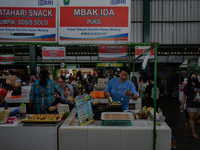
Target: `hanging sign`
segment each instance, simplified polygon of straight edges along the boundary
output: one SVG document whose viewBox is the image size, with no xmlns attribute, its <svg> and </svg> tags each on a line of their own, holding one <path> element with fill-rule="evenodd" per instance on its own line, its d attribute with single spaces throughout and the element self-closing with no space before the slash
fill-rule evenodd
<svg viewBox="0 0 200 150">
<path fill-rule="evenodd" d="M 29 1 L 25 0 L 0 0 L 0 42 L 33 42 L 42 43 L 57 42 L 57 16 L 56 18 L 57 12 L 57 1 L 55 0 L 33 0 Z"/>
<path fill-rule="evenodd" d="M 139 55 L 143 54 L 145 55 L 141 57 L 138 59 L 142 59 L 142 60 L 146 58 L 147 55 L 148 57 L 148 59 L 154 59 L 155 55 L 155 50 L 154 49 L 150 51 L 150 55 L 148 52 L 144 52 L 151 47 L 149 46 L 136 46 L 135 49 L 135 57 L 136 59 Z"/>
<path fill-rule="evenodd" d="M 67 65 L 67 69 L 76 69 L 76 65 Z"/>
<path fill-rule="evenodd" d="M 57 59 L 62 60 L 60 59 L 65 59 L 65 47 L 42 47 L 42 58 L 45 59 Z"/>
<path fill-rule="evenodd" d="M 126 59 L 126 48 L 128 48 L 124 45 L 99 45 L 99 59 L 107 61 L 105 60 L 119 60 L 120 58 L 120 60 L 124 59 L 122 60 Z"/>
<path fill-rule="evenodd" d="M 59 0 L 59 14 L 58 18 L 59 22 L 59 43 L 62 44 L 104 44 L 129 43 L 131 42 L 130 27 L 131 19 L 130 15 L 131 9 L 131 0 L 73 0 Z"/>
<path fill-rule="evenodd" d="M 199 68 L 198 66 L 199 62 L 198 63 L 199 58 L 197 57 L 195 58 L 188 58 L 188 72 L 195 71 L 193 72 L 198 72 Z"/>
<path fill-rule="evenodd" d="M 123 63 L 119 63 L 115 62 L 106 63 L 102 62 L 103 63 L 98 63 L 97 62 L 96 67 L 123 67 Z"/>
<path fill-rule="evenodd" d="M 0 64 L 13 64 L 14 62 L 14 55 L 0 55 Z"/>
</svg>

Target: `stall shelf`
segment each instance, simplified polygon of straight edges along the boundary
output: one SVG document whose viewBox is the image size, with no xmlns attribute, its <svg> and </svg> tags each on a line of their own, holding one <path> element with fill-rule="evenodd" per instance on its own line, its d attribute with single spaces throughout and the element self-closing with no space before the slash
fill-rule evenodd
<svg viewBox="0 0 200 150">
<path fill-rule="evenodd" d="M 140 110 L 141 108 L 141 98 L 138 98 L 136 101 L 132 99 L 130 99 L 130 101 L 129 105 L 134 104 L 135 106 L 135 110 Z M 95 99 L 93 99 L 92 102 L 93 103 L 107 104 L 108 104 L 108 99 L 105 99 L 101 98 L 103 99 L 97 98 Z"/>
<path fill-rule="evenodd" d="M 5 124 L 1 126 L 1 123 L 0 126 L 0 139 L 1 147 L 0 149 L 5 150 L 52 150 L 58 150 L 58 133 L 58 129 L 62 122 L 60 122 L 54 126 L 37 126 L 39 125 L 35 126 L 31 125 L 32 126 L 23 126 L 23 124 L 22 123 L 17 125 L 18 126 L 6 126 Z"/>
<path fill-rule="evenodd" d="M 19 96 L 20 97 L 15 98 L 17 97 L 9 97 L 4 100 L 8 103 L 20 103 L 24 102 L 25 103 L 29 103 L 29 99 L 27 98 L 22 98 Z M 138 98 L 137 101 L 135 101 L 131 99 L 130 100 L 130 104 L 135 104 L 135 109 L 137 110 L 141 109 L 141 98 Z M 91 101 L 99 101 L 101 103 L 106 103 L 107 104 L 108 103 L 108 99 L 100 99 L 96 98 L 98 99 L 94 99 Z"/>
<path fill-rule="evenodd" d="M 59 129 L 59 150 L 71 149 L 76 150 L 100 150 L 104 149 L 115 150 L 119 150 L 146 149 L 150 150 L 153 149 L 153 121 L 149 120 L 132 120 L 132 126 L 122 127 L 124 126 L 102 126 L 102 121 L 98 120 L 95 120 L 94 123 L 88 126 L 79 126 L 76 119 L 76 108 L 72 110 L 72 111 L 67 119 L 62 124 Z M 161 150 L 170 150 L 171 146 L 171 130 L 165 122 L 162 126 L 157 126 L 156 130 L 157 134 L 156 143 L 156 149 Z"/>
</svg>

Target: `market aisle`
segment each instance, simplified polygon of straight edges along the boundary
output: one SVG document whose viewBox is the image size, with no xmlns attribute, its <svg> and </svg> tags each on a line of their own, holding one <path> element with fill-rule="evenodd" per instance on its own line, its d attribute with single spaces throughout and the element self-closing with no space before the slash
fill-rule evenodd
<svg viewBox="0 0 200 150">
<path fill-rule="evenodd" d="M 179 103 L 177 100 L 167 99 L 163 99 L 161 103 L 161 108 L 163 111 L 163 113 L 166 117 L 166 122 L 172 130 L 172 134 L 175 138 L 176 142 L 176 150 L 199 150 L 200 148 L 200 140 L 196 140 L 191 137 L 191 131 L 189 127 L 187 132 L 186 132 L 183 130 L 184 126 L 184 122 L 185 118 L 184 113 L 181 113 L 179 109 L 180 104 Z M 196 127 L 195 127 L 197 135 L 200 136 L 200 125 L 197 125 L 196 123 Z"/>
</svg>

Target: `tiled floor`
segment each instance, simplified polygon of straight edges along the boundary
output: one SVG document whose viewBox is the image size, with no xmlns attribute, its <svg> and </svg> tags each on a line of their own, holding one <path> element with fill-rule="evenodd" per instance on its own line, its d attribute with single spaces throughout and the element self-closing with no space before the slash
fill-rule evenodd
<svg viewBox="0 0 200 150">
<path fill-rule="evenodd" d="M 179 104 L 178 100 L 170 99 L 165 99 L 161 101 L 161 108 L 163 112 L 163 113 L 166 117 L 166 122 L 172 130 L 172 134 L 174 137 L 176 141 L 176 150 L 200 150 L 200 140 L 196 140 L 191 137 L 191 131 L 189 127 L 187 132 L 186 132 L 183 130 L 185 117 L 184 113 L 181 113 L 179 109 Z M 200 137 L 200 125 L 197 125 L 196 123 L 195 127 L 197 135 Z"/>
</svg>

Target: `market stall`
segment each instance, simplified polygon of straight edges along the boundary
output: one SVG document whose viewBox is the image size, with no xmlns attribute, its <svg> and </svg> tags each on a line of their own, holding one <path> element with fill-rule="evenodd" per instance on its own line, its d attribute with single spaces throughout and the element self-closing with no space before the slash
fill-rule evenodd
<svg viewBox="0 0 200 150">
<path fill-rule="evenodd" d="M 35 125 L 27 126 L 23 126 L 23 124 L 22 123 L 15 125 L 17 126 L 2 124 L 0 124 L 0 129 L 1 149 L 4 150 L 18 150 L 23 149 L 34 150 L 39 149 L 37 150 L 43 149 L 54 150 L 58 150 L 57 143 L 58 145 L 58 129 L 62 122 L 60 122 L 54 126 L 52 125 L 47 126 L 41 125 L 33 126 Z"/>
<path fill-rule="evenodd" d="M 131 120 L 132 126 L 102 126 L 102 120 L 94 120 L 94 123 L 88 126 L 79 126 L 77 119 L 77 110 L 74 108 L 70 115 L 59 128 L 59 150 L 66 150 L 66 146 L 69 149 L 80 150 L 78 149 L 87 150 L 103 150 L 101 149 L 117 150 L 148 149 L 148 150 L 153 149 L 153 121 L 148 119 L 142 120 L 143 119 L 135 120 Z M 157 126 L 156 133 L 157 131 L 156 149 L 161 150 L 169 150 L 171 147 L 171 130 L 165 122 L 162 126 Z"/>
</svg>

